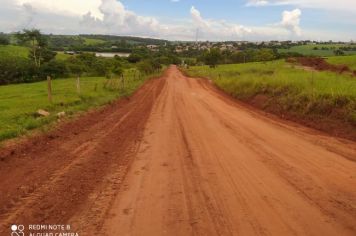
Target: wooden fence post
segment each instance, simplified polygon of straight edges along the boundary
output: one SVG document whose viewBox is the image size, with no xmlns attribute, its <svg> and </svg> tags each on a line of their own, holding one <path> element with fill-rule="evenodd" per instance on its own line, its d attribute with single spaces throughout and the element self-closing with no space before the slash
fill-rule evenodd
<svg viewBox="0 0 356 236">
<path fill-rule="evenodd" d="M 122 81 L 122 89 L 125 89 L 125 84 L 124 75 L 121 75 Z"/>
<path fill-rule="evenodd" d="M 47 76 L 47 85 L 48 99 L 51 104 L 52 102 L 52 90 L 51 81 L 51 77 L 49 76 Z"/>
<path fill-rule="evenodd" d="M 78 75 L 76 82 L 77 93 L 80 94 L 80 78 Z"/>
</svg>

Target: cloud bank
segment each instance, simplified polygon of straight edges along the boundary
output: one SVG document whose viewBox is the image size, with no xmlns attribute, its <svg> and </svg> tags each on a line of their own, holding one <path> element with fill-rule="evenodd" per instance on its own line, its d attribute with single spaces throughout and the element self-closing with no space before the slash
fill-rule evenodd
<svg viewBox="0 0 356 236">
<path fill-rule="evenodd" d="M 86 33 L 99 34 L 127 35 L 160 38 L 175 40 L 195 40 L 197 30 L 199 40 L 276 40 L 299 39 L 302 37 L 308 37 L 306 31 L 309 35 L 310 31 L 302 30 L 301 25 L 302 10 L 299 7 L 294 10 L 281 12 L 281 20 L 278 22 L 266 22 L 263 26 L 245 25 L 220 19 L 215 19 L 205 18 L 201 12 L 194 6 L 186 10 L 187 18 L 168 23 L 161 20 L 156 17 L 146 16 L 138 14 L 134 11 L 128 10 L 122 2 L 118 0 L 0 0 L 1 5 L 0 14 L 0 31 L 7 32 L 17 31 L 26 28 L 36 27 L 46 33 L 63 34 L 82 34 Z M 319 5 L 322 0 L 313 0 L 309 1 L 299 0 L 250 0 L 245 2 L 250 6 L 267 6 L 273 4 Z M 351 3 L 354 1 L 346 0 L 340 0 L 338 1 Z M 180 4 L 178 0 L 173 4 Z"/>
<path fill-rule="evenodd" d="M 356 12 L 356 1 L 354 0 L 340 0 L 336 1 L 330 0 L 247 0 L 246 5 L 249 6 L 256 6 L 258 7 L 270 5 L 287 5 L 296 6 L 300 8 L 313 8 L 317 9 L 334 10 L 349 12 Z"/>
</svg>

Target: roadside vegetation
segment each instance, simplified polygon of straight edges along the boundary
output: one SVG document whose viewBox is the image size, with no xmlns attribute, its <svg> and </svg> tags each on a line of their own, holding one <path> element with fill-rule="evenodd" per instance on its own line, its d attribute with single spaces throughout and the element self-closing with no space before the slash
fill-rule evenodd
<svg viewBox="0 0 356 236">
<path fill-rule="evenodd" d="M 63 36 L 44 35 L 37 29 L 26 29 L 11 36 L 0 34 L 0 85 L 18 83 L 29 83 L 44 80 L 49 76 L 53 78 L 69 78 L 78 75 L 78 68 L 80 68 L 80 76 L 94 77 L 97 76 L 107 76 L 114 70 L 121 69 L 138 68 L 142 74 L 150 74 L 161 69 L 163 65 L 176 64 L 180 64 L 181 60 L 168 48 L 153 52 L 141 45 L 134 47 L 136 41 L 157 42 L 152 39 L 141 39 L 132 37 L 123 37 L 119 38 L 112 36 Z M 92 51 L 115 51 L 122 52 L 129 51 L 131 55 L 127 58 L 122 58 L 118 56 L 110 58 L 97 57 L 94 52 L 78 51 L 65 54 L 64 51 L 57 52 L 56 50 L 65 50 L 74 48 L 77 42 L 77 49 Z M 160 43 L 165 42 L 161 40 L 156 41 Z M 125 41 L 126 38 L 132 41 Z M 93 48 L 85 48 L 88 46 Z"/>
<path fill-rule="evenodd" d="M 0 86 L 0 141 L 26 134 L 30 130 L 38 128 L 47 129 L 49 124 L 59 119 L 58 113 L 64 112 L 66 117 L 71 116 L 79 112 L 111 102 L 118 98 L 130 95 L 149 78 L 160 73 L 146 75 L 140 74 L 138 70 L 134 69 L 128 69 L 123 72 L 124 84 L 121 76 L 112 75 L 111 80 L 104 77 L 82 77 L 80 80 L 80 90 L 79 94 L 76 85 L 76 78 L 58 79 L 52 81 L 52 103 L 47 100 L 47 82 L 38 82 L 27 84 L 20 84 Z M 50 113 L 48 116 L 42 116 L 38 114 L 39 108 Z"/>
<path fill-rule="evenodd" d="M 356 46 L 354 42 L 322 43 L 309 41 L 231 42 L 171 42 L 164 40 L 146 38 L 100 35 L 45 35 L 36 29 L 26 29 L 20 32 L 8 34 L 0 33 L 0 96 L 0 140 L 17 136 L 56 119 L 54 114 L 63 110 L 69 114 L 108 102 L 118 97 L 132 93 L 146 78 L 161 72 L 164 67 L 172 64 L 181 65 L 190 75 L 209 77 L 222 89 L 237 98 L 256 104 L 261 108 L 282 114 L 288 114 L 299 119 L 317 120 L 328 119 L 354 127 L 356 118 L 355 96 L 356 54 Z M 53 83 L 53 103 L 46 101 L 46 81 L 50 77 Z M 118 57 L 108 58 L 96 56 L 98 52 L 115 53 L 126 53 L 127 57 Z M 37 117 L 33 115 L 38 109 L 46 109 L 52 114 L 48 117 Z M 77 90 L 76 80 L 82 82 L 80 94 Z M 120 80 L 124 77 L 126 82 L 124 91 Z M 330 72 L 323 71 L 326 67 Z M 24 107 L 20 106 L 23 99 Z M 322 56 L 331 56 L 326 59 Z M 308 62 L 305 66 L 302 62 Z M 42 100 L 30 100 L 38 98 Z"/>
<path fill-rule="evenodd" d="M 45 129 L 48 125 L 60 118 L 70 116 L 80 111 L 84 111 L 90 108 L 102 105 L 124 96 L 128 96 L 138 89 L 148 78 L 159 75 L 165 65 L 181 62 L 177 58 L 170 56 L 164 57 L 163 53 L 152 54 L 146 48 L 136 49 L 129 58 L 121 58 L 117 56 L 113 58 L 98 57 L 93 53 L 83 52 L 72 55 L 57 52 L 50 46 L 53 36 L 43 35 L 37 28 L 16 33 L 11 36 L 0 34 L 0 137 L 0 141 L 16 137 L 25 134 L 29 131 L 41 127 Z M 57 37 L 58 42 L 78 40 L 90 46 L 103 44 L 103 39 L 98 38 L 66 37 Z M 51 81 L 51 89 L 49 89 L 47 78 Z"/>
<path fill-rule="evenodd" d="M 329 131 L 333 129 L 335 125 L 342 129 L 346 133 L 351 134 L 356 132 L 356 78 L 351 75 L 334 73 L 335 72 L 306 70 L 297 66 L 288 63 L 282 60 L 262 63 L 260 62 L 232 65 L 221 65 L 216 68 L 212 68 L 208 66 L 201 66 L 191 67 L 185 71 L 191 76 L 210 78 L 221 89 L 234 97 L 268 111 L 284 116 L 288 116 L 293 119 L 305 121 L 315 127 L 324 130 Z"/>
<path fill-rule="evenodd" d="M 327 58 L 327 61 L 332 64 L 339 65 L 345 65 L 349 67 L 351 69 L 356 70 L 356 55 L 350 55 L 348 56 L 335 56 Z"/>
<path fill-rule="evenodd" d="M 279 54 L 280 53 L 297 53 L 306 56 L 319 56 L 324 57 L 338 55 L 355 55 L 356 53 L 356 46 L 354 45 L 347 46 L 343 44 L 330 44 L 332 43 L 327 44 L 323 43 L 325 44 L 318 44 L 300 45 L 294 46 L 287 48 L 282 48 L 278 49 Z"/>
</svg>

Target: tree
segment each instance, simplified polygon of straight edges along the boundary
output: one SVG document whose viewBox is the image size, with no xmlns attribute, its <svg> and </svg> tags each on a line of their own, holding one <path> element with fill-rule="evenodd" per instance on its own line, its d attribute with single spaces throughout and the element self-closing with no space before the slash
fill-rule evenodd
<svg viewBox="0 0 356 236">
<path fill-rule="evenodd" d="M 52 60 L 44 64 L 43 65 L 40 70 L 42 77 L 49 76 L 53 77 L 51 78 L 66 77 L 68 74 L 68 70 L 64 61 L 56 60 Z"/>
<path fill-rule="evenodd" d="M 36 73 L 36 71 L 32 63 L 26 58 L 8 56 L 10 57 L 0 57 L 0 85 L 14 83 L 29 82 L 36 79 L 34 76 Z"/>
<path fill-rule="evenodd" d="M 136 53 L 131 53 L 129 57 L 126 59 L 131 63 L 135 63 L 139 62 L 142 58 L 141 56 Z"/>
<path fill-rule="evenodd" d="M 86 71 L 86 67 L 84 63 L 80 60 L 74 57 L 72 57 L 67 60 L 67 67 L 70 73 L 78 77 L 79 77 L 84 73 L 82 72 Z"/>
<path fill-rule="evenodd" d="M 117 66 L 113 68 L 112 71 L 113 74 L 120 77 L 121 76 L 122 76 L 124 71 L 123 71 L 122 67 L 118 66 Z"/>
<path fill-rule="evenodd" d="M 0 45 L 8 45 L 10 43 L 9 39 L 5 34 L 1 33 L 0 34 Z"/>
<path fill-rule="evenodd" d="M 39 68 L 40 67 L 42 62 L 47 62 L 51 60 L 55 57 L 56 54 L 48 49 L 48 39 L 37 29 L 33 29 L 29 30 L 25 28 L 22 32 L 18 32 L 16 35 L 17 39 L 24 44 L 28 42 L 30 43 L 31 50 L 30 51 L 29 56 L 34 62 L 35 66 Z"/>
<path fill-rule="evenodd" d="M 205 64 L 211 66 L 209 67 L 215 68 L 221 58 L 221 54 L 219 49 L 211 49 L 211 50 L 205 53 L 203 57 L 203 60 Z"/>
<path fill-rule="evenodd" d="M 273 50 L 269 49 L 260 49 L 257 53 L 256 57 L 257 61 L 264 61 L 262 62 L 270 61 L 274 59 L 275 59 L 275 54 L 274 56 Z"/>
<path fill-rule="evenodd" d="M 44 63 L 48 62 L 52 60 L 56 57 L 57 53 L 48 49 L 49 48 L 41 48 L 39 51 L 40 56 L 40 60 L 41 64 Z"/>
<path fill-rule="evenodd" d="M 230 58 L 230 59 L 232 62 L 233 63 L 244 63 L 245 61 L 245 57 L 246 57 L 244 53 L 242 52 L 236 52 L 232 54 Z"/>
<path fill-rule="evenodd" d="M 343 51 L 339 49 L 338 49 L 334 51 L 334 53 L 336 56 L 340 56 L 345 54 L 344 51 Z"/>
<path fill-rule="evenodd" d="M 140 72 L 144 74 L 149 74 L 154 73 L 154 71 L 160 67 L 160 64 L 151 60 L 145 60 L 138 63 L 137 62 L 137 67 Z"/>
</svg>

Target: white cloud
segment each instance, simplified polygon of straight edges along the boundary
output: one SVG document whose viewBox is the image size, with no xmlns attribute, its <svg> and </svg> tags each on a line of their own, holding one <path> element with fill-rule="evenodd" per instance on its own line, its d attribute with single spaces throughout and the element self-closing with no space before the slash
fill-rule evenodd
<svg viewBox="0 0 356 236">
<path fill-rule="evenodd" d="M 83 15 L 81 22 L 81 26 L 86 26 L 100 28 L 105 28 L 107 33 L 116 34 L 114 33 L 127 34 L 131 34 L 129 35 L 137 34 L 145 36 L 157 36 L 161 30 L 164 30 L 164 27 L 159 23 L 157 19 L 149 17 L 140 16 L 131 11 L 127 10 L 123 4 L 119 1 L 113 0 L 101 0 L 101 3 L 98 8 L 102 18 L 98 18 L 90 12 Z"/>
<path fill-rule="evenodd" d="M 356 1 L 354 0 L 340 0 L 336 1 L 330 0 L 247 0 L 246 6 L 256 6 L 277 5 L 291 5 L 296 6 L 300 8 L 312 8 L 321 9 L 342 11 L 349 12 L 356 12 Z"/>
<path fill-rule="evenodd" d="M 39 10 L 49 12 L 66 15 L 71 15 L 73 16 L 78 15 L 82 15 L 90 11 L 95 17 L 101 18 L 102 16 L 99 10 L 99 7 L 101 3 L 101 0 L 14 0 L 16 5 L 22 5 L 25 3 L 34 6 Z"/>
<path fill-rule="evenodd" d="M 291 31 L 297 35 L 297 36 L 301 36 L 300 19 L 302 13 L 300 9 L 295 9 L 291 11 L 284 11 L 282 14 L 282 20 L 280 23 L 281 26 Z"/>
<path fill-rule="evenodd" d="M 266 0 L 250 0 L 245 4 L 248 6 L 264 6 L 269 4 L 270 3 Z"/>
<path fill-rule="evenodd" d="M 226 39 L 235 40 L 239 38 L 243 38 L 247 34 L 253 33 L 251 29 L 245 26 L 227 22 L 222 20 L 218 21 L 219 20 L 204 19 L 201 15 L 200 11 L 193 6 L 192 6 L 190 11 L 193 22 L 195 27 L 199 29 L 200 33 L 200 39 L 207 39 L 211 38 L 220 39 Z"/>
<path fill-rule="evenodd" d="M 209 21 L 204 20 L 202 17 L 200 12 L 193 6 L 192 6 L 190 11 L 193 22 L 196 26 L 204 29 L 209 29 L 210 27 L 209 23 L 207 22 Z"/>
<path fill-rule="evenodd" d="M 268 25 L 268 21 L 264 26 L 244 26 L 233 22 L 229 22 L 219 19 L 210 19 L 203 17 L 199 10 L 194 7 L 190 8 L 190 18 L 184 19 L 170 19 L 168 23 L 153 17 L 143 16 L 127 9 L 121 1 L 115 0 L 6 0 L 0 0 L 1 5 L 0 12 L 0 31 L 7 32 L 16 31 L 25 28 L 35 27 L 41 29 L 44 33 L 65 34 L 92 33 L 122 35 L 143 36 L 170 39 L 194 40 L 196 35 L 196 29 L 199 28 L 199 40 L 268 40 L 277 39 L 282 40 L 299 38 L 301 32 L 300 25 L 300 20 L 301 12 L 296 11 L 286 12 L 283 13 L 281 22 Z M 319 30 L 313 31 L 310 29 L 303 29 L 303 38 L 316 39 L 321 38 L 342 40 L 344 35 L 346 40 L 356 37 L 355 32 L 345 32 L 331 33 L 324 32 L 323 36 L 318 35 Z M 297 2 L 298 0 L 254 0 L 255 5 L 274 4 L 278 4 L 290 2 Z M 310 0 L 315 3 L 322 0 Z M 349 0 L 338 0 L 344 2 Z"/>
</svg>

